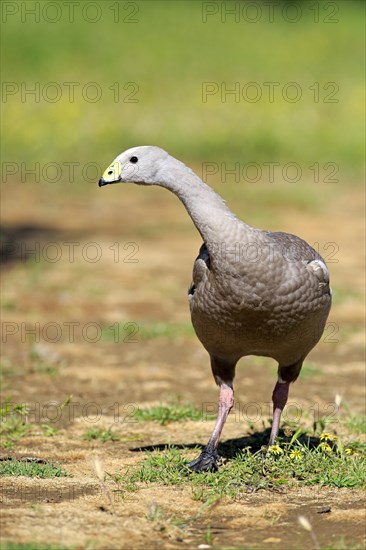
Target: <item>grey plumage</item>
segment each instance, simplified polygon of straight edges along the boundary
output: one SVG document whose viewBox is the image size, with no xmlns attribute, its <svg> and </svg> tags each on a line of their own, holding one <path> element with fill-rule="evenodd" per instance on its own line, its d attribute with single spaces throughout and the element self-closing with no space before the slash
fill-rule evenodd
<svg viewBox="0 0 366 550">
<path fill-rule="evenodd" d="M 279 377 L 273 394 L 274 412 L 270 445 L 277 435 L 281 413 L 287 400 L 289 383 L 295 381 L 299 374 L 305 357 L 320 339 L 331 307 L 331 294 L 328 270 L 322 257 L 303 240 L 291 234 L 255 229 L 236 218 L 221 198 L 190 169 L 158 147 L 146 146 L 130 149 L 119 155 L 105 173 L 99 184 L 130 182 L 141 184 L 157 184 L 170 190 L 182 201 L 204 241 L 193 267 L 193 282 L 188 293 L 192 322 L 199 339 L 210 355 L 213 374 L 220 388 L 219 415 L 214 431 L 207 446 L 198 458 L 190 464 L 192 470 L 216 469 L 219 461 L 216 449 L 223 426 L 233 403 L 233 381 L 237 360 L 246 355 L 267 356 L 277 360 Z"/>
</svg>

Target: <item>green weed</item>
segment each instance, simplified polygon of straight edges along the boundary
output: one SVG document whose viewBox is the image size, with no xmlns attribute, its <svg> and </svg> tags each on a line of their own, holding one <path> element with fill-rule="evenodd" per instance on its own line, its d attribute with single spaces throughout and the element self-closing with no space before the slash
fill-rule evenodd
<svg viewBox="0 0 366 550">
<path fill-rule="evenodd" d="M 119 434 L 113 433 L 111 428 L 105 429 L 92 428 L 83 433 L 82 439 L 89 441 L 96 440 L 102 441 L 103 443 L 111 441 L 119 441 L 120 439 Z"/>
<path fill-rule="evenodd" d="M 36 477 L 46 479 L 44 478 L 64 477 L 69 475 L 61 466 L 53 463 L 46 463 L 28 460 L 26 461 L 11 459 L 11 460 L 0 461 L 0 476 L 17 476 Z"/>
<path fill-rule="evenodd" d="M 354 434 L 365 434 L 366 432 L 366 419 L 365 415 L 351 415 L 347 418 L 346 423 L 346 425 L 349 431 Z"/>
<path fill-rule="evenodd" d="M 278 491 L 286 487 L 291 489 L 298 483 L 305 485 L 323 485 L 335 487 L 361 488 L 366 487 L 366 444 L 360 442 L 343 445 L 333 436 L 325 433 L 323 438 L 313 447 L 300 443 L 297 437 L 290 442 L 272 446 L 264 455 L 262 450 L 253 453 L 249 447 L 240 451 L 216 472 L 192 473 L 185 467 L 187 463 L 187 451 L 182 451 L 172 448 L 163 453 L 153 452 L 131 471 L 114 479 L 123 485 L 127 482 L 135 491 L 141 484 L 152 483 L 167 485 L 191 484 L 194 499 L 205 501 L 225 495 L 237 499 L 244 494 L 261 489 Z"/>
<path fill-rule="evenodd" d="M 337 541 L 333 542 L 321 547 L 321 550 L 364 550 L 365 547 L 363 543 L 354 543 L 347 541 L 347 542 L 342 538 Z"/>
<path fill-rule="evenodd" d="M 346 413 L 345 418 L 342 418 L 343 423 L 351 434 L 358 435 L 362 434 L 366 434 L 366 416 L 363 414 L 358 414 L 352 413 L 349 405 L 347 402 L 343 402 L 342 405 Z"/>
<path fill-rule="evenodd" d="M 12 404 L 12 398 L 8 397 L 0 408 L 0 436 L 2 445 L 6 448 L 12 448 L 19 439 L 28 433 L 30 426 L 28 422 L 28 413 L 29 413 L 27 405 L 23 403 L 17 404 Z"/>
<path fill-rule="evenodd" d="M 170 404 L 164 405 L 159 405 L 147 408 L 136 408 L 132 415 L 140 421 L 156 421 L 163 425 L 165 425 L 171 422 L 175 422 L 187 420 L 200 420 L 207 419 L 207 415 L 203 415 L 202 411 L 195 409 L 190 405 L 174 404 Z"/>
<path fill-rule="evenodd" d="M 52 437 L 58 434 L 59 432 L 59 430 L 53 427 L 48 424 L 42 424 L 41 426 L 42 430 L 42 434 L 46 437 Z"/>
</svg>

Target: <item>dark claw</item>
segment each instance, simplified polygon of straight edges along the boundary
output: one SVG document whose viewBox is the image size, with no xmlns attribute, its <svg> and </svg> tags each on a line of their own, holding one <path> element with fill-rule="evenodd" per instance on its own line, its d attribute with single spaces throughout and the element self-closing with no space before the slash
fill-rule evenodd
<svg viewBox="0 0 366 550">
<path fill-rule="evenodd" d="M 204 450 L 196 459 L 189 463 L 186 467 L 194 472 L 213 472 L 217 471 L 222 462 L 221 456 L 215 451 L 210 451 Z"/>
</svg>

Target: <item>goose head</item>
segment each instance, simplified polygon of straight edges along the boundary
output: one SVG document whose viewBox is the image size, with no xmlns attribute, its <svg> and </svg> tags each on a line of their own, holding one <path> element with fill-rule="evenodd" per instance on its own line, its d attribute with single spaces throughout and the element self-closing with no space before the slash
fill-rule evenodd
<svg viewBox="0 0 366 550">
<path fill-rule="evenodd" d="M 127 150 L 118 155 L 112 163 L 108 166 L 99 182 L 100 187 L 108 184 L 112 184 L 122 182 L 128 182 L 145 185 L 150 185 L 160 183 L 164 178 L 164 173 L 167 169 L 167 160 L 173 160 L 166 151 L 156 146 L 139 146 Z"/>
</svg>

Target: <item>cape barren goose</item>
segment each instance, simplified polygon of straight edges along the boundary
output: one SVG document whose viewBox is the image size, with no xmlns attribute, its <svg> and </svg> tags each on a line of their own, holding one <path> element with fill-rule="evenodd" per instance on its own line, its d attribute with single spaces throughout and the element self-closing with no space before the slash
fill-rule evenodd
<svg viewBox="0 0 366 550">
<path fill-rule="evenodd" d="M 297 379 L 305 358 L 321 337 L 331 305 L 331 293 L 328 270 L 321 256 L 303 240 L 291 234 L 255 229 L 236 218 L 221 198 L 189 168 L 157 146 L 141 146 L 126 150 L 107 168 L 99 182 L 99 186 L 121 182 L 161 186 L 173 192 L 182 202 L 204 241 L 193 267 L 193 282 L 188 292 L 192 323 L 199 339 L 210 355 L 212 372 L 219 389 L 218 418 L 212 434 L 200 456 L 188 465 L 192 471 L 216 470 L 220 462 L 217 447 L 224 424 L 233 405 L 233 381 L 237 362 L 243 356 L 254 355 L 271 357 L 278 362 L 278 379 L 273 392 L 273 420 L 269 443 L 272 446 L 278 433 L 281 414 L 288 398 L 289 384 Z"/>
</svg>

